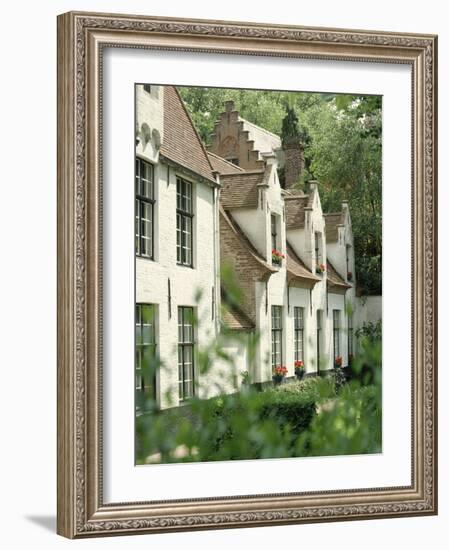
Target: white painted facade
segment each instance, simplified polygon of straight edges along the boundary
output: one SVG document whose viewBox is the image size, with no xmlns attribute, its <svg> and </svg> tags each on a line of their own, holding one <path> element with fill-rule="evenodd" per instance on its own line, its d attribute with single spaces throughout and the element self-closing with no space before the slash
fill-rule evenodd
<svg viewBox="0 0 449 550">
<path fill-rule="evenodd" d="M 257 206 L 232 209 L 232 217 L 270 270 L 266 280 L 254 280 L 254 330 L 238 331 L 236 340 L 230 339 L 223 343 L 223 349 L 233 360 L 232 368 L 226 361 L 217 360 L 205 376 L 196 371 L 197 395 L 206 398 L 223 391 L 232 392 L 240 388 L 243 372 L 247 371 L 251 382 L 260 383 L 270 381 L 272 377 L 272 306 L 282 307 L 282 365 L 287 366 L 288 378 L 295 375 L 294 308 L 303 308 L 303 344 L 302 357 L 307 375 L 332 369 L 334 365 L 335 345 L 334 334 L 338 334 L 338 349 L 344 367 L 349 363 L 348 314 L 353 311 L 352 323 L 354 330 L 371 316 L 355 297 L 355 277 L 352 230 L 348 204 L 343 204 L 337 239 L 326 242 L 326 220 L 322 211 L 317 182 L 311 182 L 302 226 L 287 228 L 285 202 L 293 197 L 281 189 L 277 169 L 279 140 L 260 129 L 247 124 L 253 141 L 259 140 L 266 149 L 271 145 L 272 149 L 259 154 L 264 162 L 263 182 L 257 185 Z M 215 172 L 216 184 L 206 181 L 195 173 L 165 159 L 160 153 L 166 130 L 164 126 L 164 87 L 152 86 L 150 92 L 136 86 L 136 157 L 154 165 L 154 254 L 152 259 L 136 257 L 136 303 L 156 305 L 156 347 L 161 366 L 156 382 L 156 399 L 161 408 L 179 405 L 178 386 L 178 305 L 195 307 L 198 324 L 195 336 L 196 353 L 218 338 L 220 329 L 220 239 L 219 232 L 220 176 Z M 191 267 L 177 265 L 177 242 L 176 225 L 178 176 L 190 181 L 193 187 L 193 254 Z M 279 266 L 272 265 L 272 215 L 276 221 L 276 249 L 287 257 L 287 242 L 309 276 L 292 278 L 285 258 Z M 326 268 L 320 274 L 316 266 L 332 263 L 338 281 L 335 285 Z M 334 310 L 339 312 L 339 332 L 334 331 Z M 249 342 L 257 341 L 254 358 L 249 352 Z M 321 318 L 318 347 L 317 318 Z M 373 308 L 380 314 L 382 308 Z"/>
</svg>

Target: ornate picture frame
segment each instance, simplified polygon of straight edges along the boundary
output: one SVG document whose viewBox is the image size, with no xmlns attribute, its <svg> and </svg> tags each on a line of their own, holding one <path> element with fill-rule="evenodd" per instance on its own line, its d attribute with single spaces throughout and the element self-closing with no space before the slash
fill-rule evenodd
<svg viewBox="0 0 449 550">
<path fill-rule="evenodd" d="M 58 16 L 58 430 L 58 533 L 69 538 L 96 536 L 272 525 L 313 522 L 428 515 L 437 514 L 437 132 L 437 36 L 429 35 L 347 30 L 109 14 L 71 12 Z M 148 49 L 311 59 L 378 62 L 409 65 L 412 73 L 412 267 L 412 337 L 411 412 L 412 439 L 411 460 L 412 482 L 409 486 L 296 493 L 269 494 L 152 501 L 150 494 L 147 502 L 105 503 L 103 497 L 102 321 L 103 295 L 102 238 L 102 56 L 105 47 Z"/>
</svg>

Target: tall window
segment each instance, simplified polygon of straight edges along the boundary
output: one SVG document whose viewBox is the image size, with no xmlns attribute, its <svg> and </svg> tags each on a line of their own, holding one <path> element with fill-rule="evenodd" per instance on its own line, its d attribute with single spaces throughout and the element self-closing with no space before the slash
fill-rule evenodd
<svg viewBox="0 0 449 550">
<path fill-rule="evenodd" d="M 340 310 L 333 310 L 333 354 L 334 360 L 341 355 L 340 344 L 340 330 L 341 326 L 340 321 L 341 314 Z"/>
<path fill-rule="evenodd" d="M 135 331 L 136 350 L 135 373 L 135 384 L 136 390 L 144 392 L 154 399 L 156 397 L 155 386 L 156 374 L 155 370 L 156 342 L 155 319 L 155 306 L 152 304 L 136 304 L 135 319 L 136 324 Z"/>
<path fill-rule="evenodd" d="M 304 307 L 294 307 L 294 360 L 296 361 L 300 360 L 304 361 Z"/>
<path fill-rule="evenodd" d="M 321 233 L 317 232 L 315 232 L 314 237 L 315 257 L 315 264 L 318 265 L 322 262 L 322 242 Z"/>
<path fill-rule="evenodd" d="M 349 360 L 352 358 L 353 354 L 353 314 L 351 313 L 349 314 L 348 315 L 348 352 Z"/>
<path fill-rule="evenodd" d="M 272 306 L 271 312 L 272 344 L 272 368 L 282 365 L 282 306 Z"/>
<path fill-rule="evenodd" d="M 178 177 L 177 180 L 177 263 L 183 265 L 192 267 L 192 226 L 193 216 L 192 193 L 192 183 Z"/>
<path fill-rule="evenodd" d="M 192 307 L 178 307 L 178 373 L 179 399 L 183 401 L 193 396 L 195 391 L 194 388 L 194 326 L 193 322 L 194 318 L 194 311 Z"/>
<path fill-rule="evenodd" d="M 277 250 L 278 245 L 277 240 L 277 230 L 276 217 L 275 215 L 271 215 L 271 242 L 272 248 L 273 250 Z"/>
<path fill-rule="evenodd" d="M 154 171 L 152 165 L 136 157 L 136 177 L 135 220 L 136 254 L 145 257 L 152 259 L 154 250 L 153 243 L 154 232 L 153 229 L 154 200 L 154 183 L 153 179 Z"/>
<path fill-rule="evenodd" d="M 322 337 L 322 310 L 317 310 L 316 315 L 316 343 L 317 369 L 317 373 L 321 372 L 320 371 L 321 353 L 322 341 L 321 343 Z"/>
</svg>

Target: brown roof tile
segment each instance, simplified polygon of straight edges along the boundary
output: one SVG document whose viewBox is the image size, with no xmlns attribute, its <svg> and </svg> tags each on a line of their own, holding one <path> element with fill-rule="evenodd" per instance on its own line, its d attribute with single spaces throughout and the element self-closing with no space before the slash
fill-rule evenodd
<svg viewBox="0 0 449 550">
<path fill-rule="evenodd" d="M 220 176 L 221 189 L 220 196 L 220 201 L 224 209 L 242 208 L 240 207 L 251 208 L 257 208 L 259 195 L 257 187 L 265 182 L 265 171 L 241 171 L 241 172 L 223 175 Z"/>
<path fill-rule="evenodd" d="M 327 261 L 327 276 L 328 284 L 330 289 L 339 292 L 345 292 L 349 288 L 351 288 L 351 285 L 347 284 L 341 275 L 337 271 L 328 258 Z"/>
<path fill-rule="evenodd" d="M 303 228 L 305 223 L 305 213 L 304 208 L 310 206 L 310 199 L 309 195 L 299 195 L 295 196 L 284 196 L 286 216 L 286 229 L 294 229 Z"/>
<path fill-rule="evenodd" d="M 176 88 L 172 86 L 164 86 L 164 136 L 160 151 L 161 155 L 192 172 L 201 176 L 212 182 L 216 181 L 215 180 L 212 167 L 209 161 L 208 155 L 182 100 Z"/>
<path fill-rule="evenodd" d="M 234 305 L 228 304 L 225 302 L 223 302 L 222 313 L 222 319 L 226 327 L 230 330 L 240 330 L 249 331 L 255 329 L 255 325 L 249 318 L 241 309 Z"/>
<path fill-rule="evenodd" d="M 338 226 L 344 223 L 344 216 L 342 211 L 338 213 L 328 213 L 324 214 L 325 222 L 325 230 L 326 238 L 327 242 L 337 242 L 338 238 Z"/>
<path fill-rule="evenodd" d="M 321 279 L 317 277 L 310 271 L 307 268 L 300 258 L 297 255 L 287 240 L 287 253 L 286 257 L 287 261 L 287 268 L 288 278 L 289 282 L 295 282 L 312 286 L 321 280 Z"/>
<path fill-rule="evenodd" d="M 244 171 L 241 167 L 238 166 L 219 156 L 214 153 L 207 151 L 208 157 L 213 169 L 221 175 L 237 173 L 240 173 Z"/>
</svg>

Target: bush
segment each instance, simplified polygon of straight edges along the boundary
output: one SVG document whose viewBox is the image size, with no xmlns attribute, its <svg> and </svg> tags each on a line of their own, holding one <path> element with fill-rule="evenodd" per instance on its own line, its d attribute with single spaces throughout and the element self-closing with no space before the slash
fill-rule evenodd
<svg viewBox="0 0 449 550">
<path fill-rule="evenodd" d="M 325 456 L 376 453 L 381 452 L 382 446 L 381 427 L 382 423 L 381 404 L 381 391 L 380 386 L 359 387 L 354 381 L 344 386 L 338 399 L 329 407 L 314 418 L 307 432 L 302 433 L 298 441 L 297 450 L 297 456 Z"/>
<path fill-rule="evenodd" d="M 297 435 L 307 429 L 316 413 L 316 400 L 314 395 L 310 392 L 299 392 L 279 391 L 271 390 L 259 394 L 258 412 L 260 420 L 271 419 L 280 425 L 282 430 L 287 424 L 293 434 Z"/>
<path fill-rule="evenodd" d="M 281 392 L 300 394 L 304 396 L 307 396 L 317 402 L 336 396 L 335 382 L 333 378 L 329 376 L 323 377 L 315 376 L 313 377 L 308 377 L 300 381 L 296 381 L 278 386 L 274 391 Z"/>
</svg>

